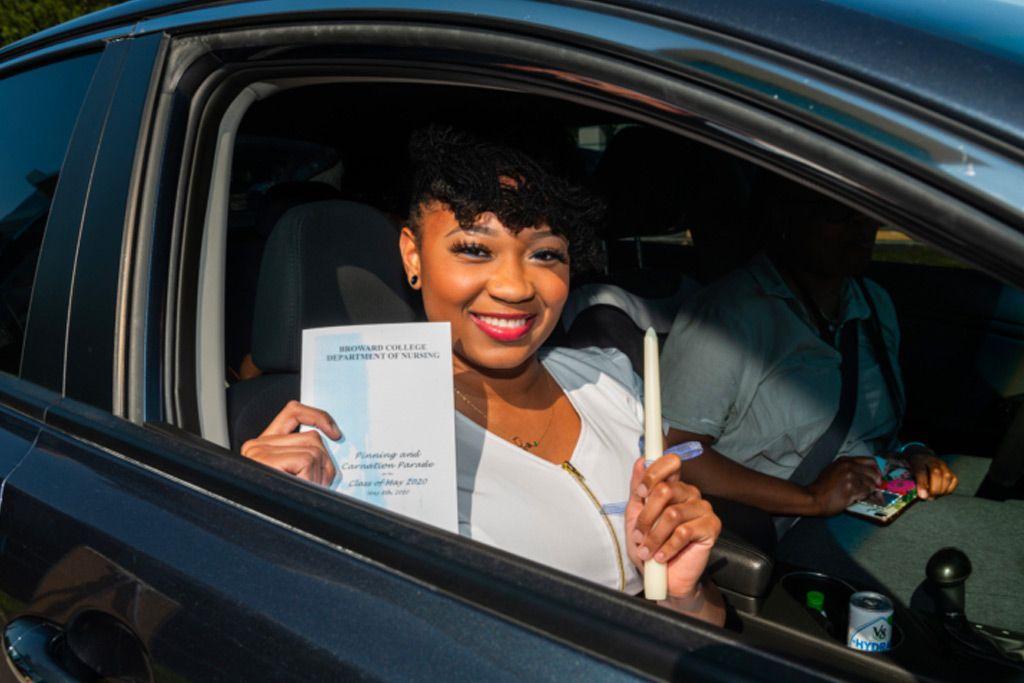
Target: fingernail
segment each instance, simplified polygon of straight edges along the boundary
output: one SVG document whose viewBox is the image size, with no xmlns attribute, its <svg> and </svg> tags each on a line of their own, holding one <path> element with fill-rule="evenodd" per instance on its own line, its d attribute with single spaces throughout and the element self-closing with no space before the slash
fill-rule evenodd
<svg viewBox="0 0 1024 683">
<path fill-rule="evenodd" d="M 641 483 L 636 490 L 638 497 L 642 498 L 646 498 L 649 492 L 648 491 L 647 486 Z"/>
<path fill-rule="evenodd" d="M 649 559 L 650 555 L 650 550 L 646 546 L 642 546 L 638 551 L 638 556 L 641 560 L 645 560 Z"/>
<path fill-rule="evenodd" d="M 643 540 L 644 534 L 638 530 L 634 530 L 631 536 L 631 539 L 634 544 L 640 544 Z"/>
<path fill-rule="evenodd" d="M 659 551 L 654 557 L 655 562 L 664 563 L 666 558 L 664 553 Z"/>
</svg>

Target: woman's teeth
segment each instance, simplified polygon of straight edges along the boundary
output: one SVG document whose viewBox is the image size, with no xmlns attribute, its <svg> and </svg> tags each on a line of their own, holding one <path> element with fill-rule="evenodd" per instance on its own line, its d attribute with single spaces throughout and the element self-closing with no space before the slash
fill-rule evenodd
<svg viewBox="0 0 1024 683">
<path fill-rule="evenodd" d="M 521 327 L 527 323 L 529 317 L 515 318 L 511 319 L 490 317 L 491 316 L 478 315 L 477 317 L 483 322 L 491 326 L 496 327 L 512 329 Z"/>
</svg>

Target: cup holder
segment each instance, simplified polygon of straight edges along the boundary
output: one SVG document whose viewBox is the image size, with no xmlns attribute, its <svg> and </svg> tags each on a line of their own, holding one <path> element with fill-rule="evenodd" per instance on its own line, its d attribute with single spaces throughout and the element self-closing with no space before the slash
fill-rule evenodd
<svg viewBox="0 0 1024 683">
<path fill-rule="evenodd" d="M 817 626 L 817 632 L 831 640 L 846 645 L 849 614 L 849 599 L 858 590 L 844 581 L 818 572 L 801 571 L 785 574 L 781 580 L 782 588 L 799 609 L 803 609 Z M 823 598 L 820 610 L 808 607 L 808 595 L 811 591 L 820 593 Z M 889 651 L 899 646 L 903 637 L 902 632 L 898 625 L 894 625 Z"/>
</svg>

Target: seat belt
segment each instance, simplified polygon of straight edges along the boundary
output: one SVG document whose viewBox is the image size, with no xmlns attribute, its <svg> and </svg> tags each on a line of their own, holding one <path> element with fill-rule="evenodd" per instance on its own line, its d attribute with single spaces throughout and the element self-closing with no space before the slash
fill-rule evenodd
<svg viewBox="0 0 1024 683">
<path fill-rule="evenodd" d="M 804 486 L 814 481 L 822 470 L 834 460 L 846 438 L 853 419 L 857 401 L 859 355 L 858 334 L 860 319 L 851 319 L 844 324 L 840 333 L 839 349 L 841 357 L 840 373 L 841 379 L 839 407 L 835 416 L 826 431 L 816 442 L 789 478 L 791 482 Z"/>
<path fill-rule="evenodd" d="M 841 355 L 840 370 L 840 400 L 837 412 L 828 428 L 816 442 L 790 477 L 789 481 L 804 487 L 815 480 L 820 472 L 834 460 L 845 440 L 853 420 L 857 401 L 859 354 L 859 332 L 860 320 L 852 319 L 845 323 L 840 332 L 839 350 Z M 788 516 L 773 516 L 777 538 L 781 538 L 800 518 Z"/>
<path fill-rule="evenodd" d="M 881 323 L 873 297 L 864 282 L 863 278 L 857 278 L 856 281 L 867 304 L 871 314 L 871 318 L 867 325 L 867 333 L 887 386 L 895 414 L 898 428 L 901 426 L 905 411 L 905 406 L 901 398 L 898 381 L 892 359 L 884 340 L 882 332 Z"/>
</svg>

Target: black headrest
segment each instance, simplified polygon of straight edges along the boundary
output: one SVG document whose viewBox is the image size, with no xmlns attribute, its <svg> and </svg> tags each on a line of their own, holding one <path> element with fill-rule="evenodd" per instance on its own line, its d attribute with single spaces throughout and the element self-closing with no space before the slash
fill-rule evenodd
<svg viewBox="0 0 1024 683">
<path fill-rule="evenodd" d="M 264 237 L 268 237 L 276 226 L 279 220 L 288 209 L 302 204 L 341 198 L 341 192 L 332 186 L 322 182 L 310 181 L 286 181 L 270 187 L 262 196 L 258 204 L 258 213 L 256 217 L 256 231 Z"/>
<path fill-rule="evenodd" d="M 680 136 L 657 129 L 638 127 L 628 127 L 617 132 L 611 140 L 595 172 L 594 185 L 608 199 L 609 213 L 602 237 L 611 239 L 633 236 L 666 234 L 682 230 L 693 168 L 691 155 L 694 144 Z"/>
<path fill-rule="evenodd" d="M 266 372 L 297 372 L 300 366 L 301 331 L 306 328 L 339 325 L 414 321 L 418 309 L 417 296 L 406 283 L 398 248 L 398 234 L 393 224 L 380 212 L 366 205 L 345 201 L 334 200 L 305 204 L 291 209 L 282 216 L 267 242 L 261 263 L 254 314 L 252 351 L 255 364 Z"/>
</svg>

